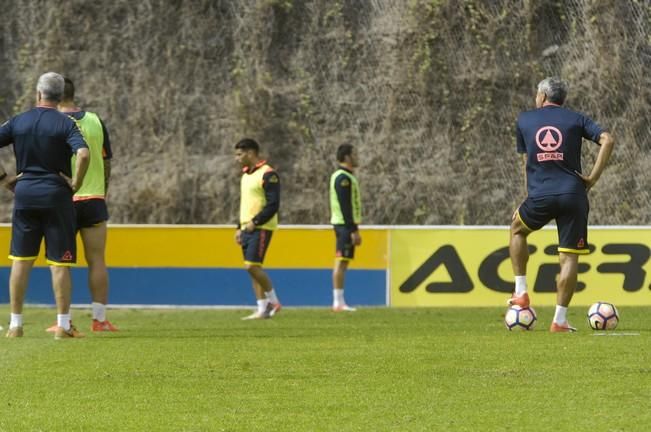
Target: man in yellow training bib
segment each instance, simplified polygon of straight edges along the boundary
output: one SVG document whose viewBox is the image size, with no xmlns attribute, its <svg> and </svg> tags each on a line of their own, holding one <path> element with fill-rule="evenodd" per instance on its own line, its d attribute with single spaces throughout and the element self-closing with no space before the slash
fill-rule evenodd
<svg viewBox="0 0 651 432">
<path fill-rule="evenodd" d="M 106 306 L 108 302 L 108 273 L 105 260 L 108 212 L 105 199 L 110 176 L 110 162 L 112 154 L 108 132 L 104 124 L 97 114 L 83 110 L 75 104 L 75 90 L 74 83 L 66 77 L 63 98 L 58 107 L 60 111 L 75 119 L 89 147 L 91 154 L 91 161 L 83 185 L 75 194 L 73 198 L 76 216 L 76 229 L 80 233 L 84 249 L 85 258 L 88 263 L 88 283 L 92 300 L 92 318 L 91 331 L 96 332 L 113 332 L 119 330 L 106 319 Z"/>
<path fill-rule="evenodd" d="M 353 312 L 357 309 L 347 306 L 344 297 L 344 286 L 345 274 L 349 263 L 354 257 L 355 246 L 361 245 L 361 237 L 358 226 L 361 222 L 361 197 L 359 184 L 352 171 L 358 166 L 356 152 L 352 144 L 343 144 L 338 147 L 336 156 L 340 167 L 332 174 L 330 181 L 330 198 L 331 220 L 336 236 L 336 255 L 333 273 L 333 312 Z"/>
<path fill-rule="evenodd" d="M 273 288 L 271 281 L 266 273 L 262 268 L 263 261 L 273 233 L 278 224 L 278 212 L 280 201 L 280 179 L 275 170 L 259 157 L 259 145 L 255 140 L 246 138 L 237 143 L 235 147 L 235 155 L 237 162 L 242 166 L 240 217 L 235 239 L 242 248 L 245 266 L 250 276 L 257 301 L 257 310 L 252 314 L 242 319 L 247 320 L 271 318 L 281 309 L 281 305 Z"/>
</svg>

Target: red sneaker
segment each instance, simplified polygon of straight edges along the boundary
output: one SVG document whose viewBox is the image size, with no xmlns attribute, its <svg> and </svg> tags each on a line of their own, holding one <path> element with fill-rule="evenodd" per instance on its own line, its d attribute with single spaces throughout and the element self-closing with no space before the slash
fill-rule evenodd
<svg viewBox="0 0 651 432">
<path fill-rule="evenodd" d="M 511 298 L 507 300 L 507 304 L 511 305 L 515 305 L 519 306 L 523 308 L 529 307 L 530 303 L 530 300 L 527 292 L 524 293 L 518 296 L 514 293 Z"/>
<path fill-rule="evenodd" d="M 559 324 L 555 322 L 552 322 L 552 323 L 549 330 L 551 332 L 575 332 L 578 330 L 577 329 L 569 325 L 569 323 L 567 322 Z"/>
<path fill-rule="evenodd" d="M 107 320 L 101 322 L 95 319 L 93 319 L 91 326 L 91 331 L 96 332 L 116 332 L 120 330 Z"/>
<path fill-rule="evenodd" d="M 276 315 L 282 308 L 282 305 L 279 303 L 273 303 L 269 302 L 267 310 L 267 312 L 271 318 L 272 317 Z"/>
</svg>

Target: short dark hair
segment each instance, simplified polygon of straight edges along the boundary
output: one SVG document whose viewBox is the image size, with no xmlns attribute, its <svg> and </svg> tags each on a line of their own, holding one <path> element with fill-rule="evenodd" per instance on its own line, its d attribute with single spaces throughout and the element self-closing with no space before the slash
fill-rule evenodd
<svg viewBox="0 0 651 432">
<path fill-rule="evenodd" d="M 340 145 L 337 150 L 336 157 L 338 162 L 344 162 L 346 156 L 350 156 L 352 154 L 353 150 L 353 145 L 348 143 L 345 143 Z"/>
<path fill-rule="evenodd" d="M 63 100 L 74 100 L 75 94 L 75 87 L 73 81 L 67 77 L 64 77 L 64 83 Z"/>
<path fill-rule="evenodd" d="M 235 145 L 235 149 L 238 149 L 246 151 L 249 150 L 253 150 L 255 154 L 259 154 L 260 147 L 258 143 L 253 139 L 249 138 L 245 138 L 241 140 Z"/>
</svg>

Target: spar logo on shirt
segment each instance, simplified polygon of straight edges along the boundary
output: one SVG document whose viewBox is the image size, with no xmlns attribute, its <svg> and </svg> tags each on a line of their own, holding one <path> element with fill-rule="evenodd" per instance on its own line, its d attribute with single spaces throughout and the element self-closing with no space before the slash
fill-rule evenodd
<svg viewBox="0 0 651 432">
<path fill-rule="evenodd" d="M 537 131 L 535 137 L 537 146 L 544 152 L 536 154 L 538 162 L 554 161 L 559 160 L 563 160 L 563 153 L 555 151 L 561 147 L 563 139 L 562 133 L 556 127 L 550 126 L 544 126 Z"/>
</svg>

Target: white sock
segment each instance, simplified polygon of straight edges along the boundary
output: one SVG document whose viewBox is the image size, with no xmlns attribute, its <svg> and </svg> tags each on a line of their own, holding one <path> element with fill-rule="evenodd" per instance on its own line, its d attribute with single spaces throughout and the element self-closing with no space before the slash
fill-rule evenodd
<svg viewBox="0 0 651 432">
<path fill-rule="evenodd" d="M 265 312 L 269 301 L 267 299 L 263 299 L 261 300 L 257 300 L 257 312 L 260 313 L 260 314 Z"/>
<path fill-rule="evenodd" d="M 345 304 L 344 295 L 344 289 L 333 289 L 333 304 L 336 308 L 338 306 L 342 306 Z"/>
<path fill-rule="evenodd" d="M 517 276 L 516 274 L 515 279 L 515 294 L 519 296 L 527 292 L 526 275 Z"/>
<path fill-rule="evenodd" d="M 17 314 L 11 313 L 10 316 L 10 323 L 9 328 L 13 328 L 22 327 L 23 325 L 23 319 L 22 314 Z"/>
<path fill-rule="evenodd" d="M 558 324 L 562 324 L 567 322 L 567 312 L 568 308 L 558 305 L 557 304 L 553 321 Z"/>
<path fill-rule="evenodd" d="M 100 322 L 104 322 L 106 319 L 106 305 L 97 302 L 93 302 L 92 305 L 92 318 Z"/>
<path fill-rule="evenodd" d="M 71 314 L 69 313 L 67 314 L 57 314 L 57 325 L 67 331 L 70 329 Z"/>
<path fill-rule="evenodd" d="M 271 290 L 265 293 L 267 298 L 270 302 L 275 304 L 279 304 L 279 300 L 274 289 L 272 288 Z"/>
</svg>

